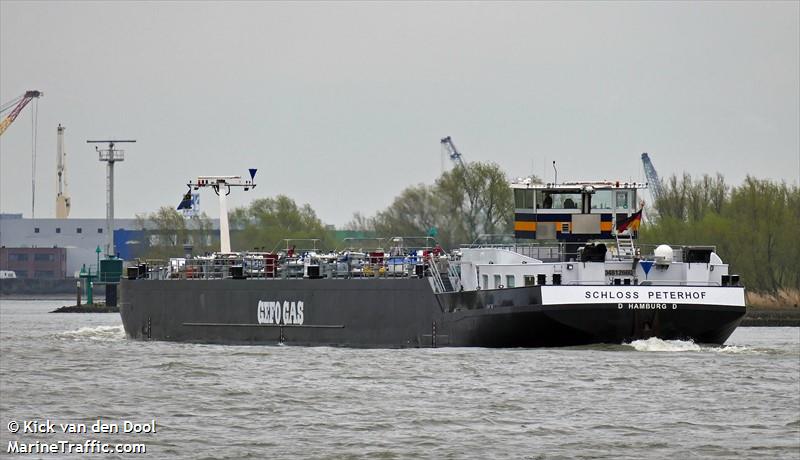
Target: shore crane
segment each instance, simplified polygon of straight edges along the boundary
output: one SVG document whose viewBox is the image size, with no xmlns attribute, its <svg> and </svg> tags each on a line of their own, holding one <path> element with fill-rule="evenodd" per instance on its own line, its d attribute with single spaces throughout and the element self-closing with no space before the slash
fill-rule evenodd
<svg viewBox="0 0 800 460">
<path fill-rule="evenodd" d="M 3 105 L 0 109 L 0 113 L 13 108 L 9 114 L 0 122 L 0 137 L 16 119 L 23 109 L 33 100 L 43 96 L 43 92 L 35 90 L 28 90 L 23 94 Z M 31 217 L 35 218 L 36 160 L 36 145 L 38 126 L 38 103 L 33 105 L 32 145 L 31 178 Z"/>
<path fill-rule="evenodd" d="M 63 219 L 68 217 L 71 207 L 71 200 L 66 190 L 67 186 L 66 173 L 66 153 L 64 145 L 64 134 L 65 128 L 60 123 L 57 128 L 57 143 L 56 166 L 57 183 L 56 206 L 56 218 Z"/>
<path fill-rule="evenodd" d="M 448 154 L 451 160 L 458 165 L 465 167 L 464 162 L 462 158 L 462 154 L 458 151 L 450 136 L 448 136 L 441 139 L 440 142 L 443 147 Z"/>
<path fill-rule="evenodd" d="M 0 123 L 0 135 L 2 135 L 18 116 L 20 113 L 31 100 L 36 99 L 43 96 L 43 92 L 34 90 L 28 90 L 24 94 L 5 104 L 0 112 L 10 109 L 12 104 L 16 104 L 10 114 L 3 119 Z"/>
<path fill-rule="evenodd" d="M 663 190 L 662 185 L 655 168 L 647 152 L 641 154 L 641 157 L 646 177 L 654 202 L 656 202 L 663 197 Z"/>
</svg>

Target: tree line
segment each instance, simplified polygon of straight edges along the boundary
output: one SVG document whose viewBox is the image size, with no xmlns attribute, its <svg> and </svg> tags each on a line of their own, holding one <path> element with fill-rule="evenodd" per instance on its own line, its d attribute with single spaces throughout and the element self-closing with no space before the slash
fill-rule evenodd
<svg viewBox="0 0 800 460">
<path fill-rule="evenodd" d="M 640 236 L 642 243 L 701 244 L 714 245 L 725 262 L 729 263 L 731 272 L 740 274 L 745 285 L 752 290 L 776 294 L 782 289 L 800 289 L 800 193 L 799 187 L 748 176 L 740 186 L 728 186 L 720 173 L 713 177 L 705 175 L 697 179 L 686 173 L 679 177 L 673 175 L 663 183 L 664 195 L 655 202 L 656 217 L 641 227 Z"/>
<path fill-rule="evenodd" d="M 471 243 L 483 235 L 509 235 L 513 230 L 513 197 L 506 174 L 494 163 L 472 162 L 457 166 L 441 175 L 433 185 L 421 184 L 409 187 L 402 191 L 387 208 L 371 217 L 366 217 L 357 213 L 345 228 L 351 230 L 369 231 L 381 237 L 433 235 L 444 248 L 452 248 Z"/>
<path fill-rule="evenodd" d="M 298 205 L 294 200 L 284 195 L 279 195 L 273 198 L 262 198 L 254 200 L 249 206 L 236 208 L 230 213 L 231 239 L 232 248 L 237 248 L 243 250 L 259 250 L 268 252 L 278 249 L 294 246 L 305 249 L 313 247 L 328 249 L 334 246 L 334 238 L 332 230 L 323 223 L 309 204 Z M 305 241 L 285 242 L 284 239 L 305 240 L 318 239 L 318 242 Z"/>
<path fill-rule="evenodd" d="M 163 206 L 156 211 L 148 214 L 140 214 L 135 216 L 137 229 L 142 231 L 142 239 L 139 243 L 138 256 L 145 259 L 156 259 L 163 260 L 173 257 L 181 257 L 184 253 L 184 245 L 191 245 L 195 253 L 205 253 L 219 250 L 218 233 L 214 231 L 212 222 L 205 213 L 191 218 L 187 218 L 173 207 Z"/>
<path fill-rule="evenodd" d="M 279 195 L 273 198 L 263 198 L 252 201 L 248 206 L 235 208 L 229 212 L 229 224 L 231 232 L 231 245 L 234 250 L 250 250 L 270 252 L 280 247 L 286 238 L 297 239 L 320 239 L 316 247 L 329 248 L 333 246 L 333 232 L 322 223 L 310 205 L 297 205 L 295 201 L 284 195 Z M 212 222 L 204 212 L 196 217 L 187 218 L 173 207 L 163 205 L 155 212 L 136 216 L 138 230 L 142 230 L 146 239 L 138 257 L 146 259 L 158 259 L 163 260 L 184 255 L 184 245 L 191 244 L 194 255 L 218 251 L 220 247 L 218 231 L 213 229 Z M 298 248 L 304 247 L 302 242 L 298 242 Z"/>
</svg>

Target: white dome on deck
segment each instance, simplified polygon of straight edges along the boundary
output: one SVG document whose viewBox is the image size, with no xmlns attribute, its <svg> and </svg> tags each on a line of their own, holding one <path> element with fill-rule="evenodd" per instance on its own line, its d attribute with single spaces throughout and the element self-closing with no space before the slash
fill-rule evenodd
<svg viewBox="0 0 800 460">
<path fill-rule="evenodd" d="M 669 245 L 663 244 L 657 247 L 654 251 L 654 256 L 656 264 L 668 264 L 672 263 L 673 259 L 673 249 Z"/>
</svg>

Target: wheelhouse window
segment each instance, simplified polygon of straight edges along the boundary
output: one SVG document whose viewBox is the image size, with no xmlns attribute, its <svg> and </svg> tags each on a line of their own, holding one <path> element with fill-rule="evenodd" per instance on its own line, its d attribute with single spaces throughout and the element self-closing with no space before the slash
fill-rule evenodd
<svg viewBox="0 0 800 460">
<path fill-rule="evenodd" d="M 502 279 L 501 275 L 494 275 L 494 288 L 497 289 L 501 288 L 502 286 Z"/>
<path fill-rule="evenodd" d="M 610 190 L 597 190 L 592 196 L 591 209 L 604 209 L 609 210 L 613 209 L 613 192 Z"/>
<path fill-rule="evenodd" d="M 537 195 L 537 209 L 581 209 L 582 198 L 581 193 L 577 192 L 573 193 L 565 192 L 540 191 Z"/>
<path fill-rule="evenodd" d="M 489 280 L 488 275 L 484 274 L 483 276 L 482 274 L 482 280 L 484 290 L 489 288 Z"/>
<path fill-rule="evenodd" d="M 631 209 L 632 200 L 630 194 L 631 196 L 631 191 L 616 191 L 616 209 Z"/>
<path fill-rule="evenodd" d="M 514 189 L 515 209 L 534 209 L 534 190 L 530 189 Z"/>
</svg>

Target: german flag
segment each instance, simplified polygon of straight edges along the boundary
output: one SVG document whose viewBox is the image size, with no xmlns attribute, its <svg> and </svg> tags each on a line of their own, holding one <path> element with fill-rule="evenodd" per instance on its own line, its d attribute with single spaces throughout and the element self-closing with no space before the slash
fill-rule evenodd
<svg viewBox="0 0 800 460">
<path fill-rule="evenodd" d="M 642 214 L 643 209 L 640 210 L 633 214 L 623 221 L 617 224 L 617 233 L 621 233 L 629 229 L 634 232 L 638 231 L 641 222 Z"/>
</svg>

